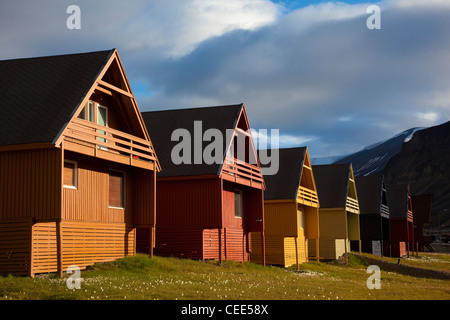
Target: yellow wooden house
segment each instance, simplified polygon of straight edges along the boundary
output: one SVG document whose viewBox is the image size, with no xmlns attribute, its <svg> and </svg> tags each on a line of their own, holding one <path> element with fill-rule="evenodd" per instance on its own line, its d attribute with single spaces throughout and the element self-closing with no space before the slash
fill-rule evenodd
<svg viewBox="0 0 450 320">
<path fill-rule="evenodd" d="M 360 230 L 360 223 L 359 218 L 360 212 L 356 186 L 354 176 L 353 169 L 351 164 L 333 164 L 329 165 L 314 165 L 313 169 L 317 190 L 321 205 L 319 211 L 320 240 L 319 242 L 321 259 L 332 260 L 338 259 L 346 253 L 352 251 L 361 251 Z M 310 251 L 315 249 L 310 246 Z"/>
<path fill-rule="evenodd" d="M 318 215 L 319 202 L 312 169 L 307 147 L 272 150 L 271 159 L 276 159 L 274 152 L 278 152 L 279 165 L 277 173 L 273 175 L 265 175 L 266 189 L 264 193 L 265 252 L 266 264 L 280 265 L 284 267 L 297 265 L 310 259 L 319 259 L 315 252 L 319 252 L 318 245 L 319 234 Z M 251 261 L 261 263 L 261 237 L 254 236 L 252 240 L 252 246 Z M 308 242 L 314 247 L 313 256 L 308 250 Z M 259 150 L 260 158 L 266 155 L 267 150 Z M 260 165 L 264 167 L 262 160 Z"/>
</svg>

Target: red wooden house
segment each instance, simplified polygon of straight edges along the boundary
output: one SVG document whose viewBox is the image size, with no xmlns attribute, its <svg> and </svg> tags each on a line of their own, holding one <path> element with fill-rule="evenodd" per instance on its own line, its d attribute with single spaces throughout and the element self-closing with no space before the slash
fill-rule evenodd
<svg viewBox="0 0 450 320">
<path fill-rule="evenodd" d="M 264 234 L 263 196 L 264 182 L 254 146 L 244 104 L 235 105 L 148 112 L 143 112 L 143 117 L 153 141 L 163 169 L 157 176 L 157 224 L 155 254 L 196 259 L 207 259 L 245 261 L 249 260 L 251 233 L 258 232 L 263 238 Z M 143 229 L 142 234 L 138 231 L 138 246 L 146 250 L 148 237 Z M 215 161 L 208 160 L 202 156 L 211 151 L 212 140 L 219 146 L 211 154 L 215 157 Z M 187 147 L 181 153 L 184 158 L 182 163 L 173 157 L 179 155 L 179 147 L 182 142 Z M 237 152 L 242 142 L 245 147 L 245 152 Z M 208 134 L 214 132 L 219 135 L 213 139 Z M 186 134 L 182 140 L 176 133 Z"/>
<path fill-rule="evenodd" d="M 0 274 L 20 274 L 32 276 L 37 273 L 56 272 L 60 274 L 73 264 L 81 269 L 94 263 L 111 260 L 135 254 L 135 227 L 147 228 L 153 232 L 155 219 L 156 171 L 161 169 L 117 51 L 113 50 L 96 52 L 0 61 Z"/>
<path fill-rule="evenodd" d="M 425 231 L 424 228 L 429 227 L 429 223 L 430 221 L 432 204 L 434 196 L 433 194 L 425 194 L 421 195 L 415 195 L 411 197 L 411 202 L 414 209 L 414 239 L 416 246 L 416 250 L 421 252 L 425 251 L 425 248 L 432 252 L 436 250 L 431 246 L 431 237 L 425 235 Z"/>
<path fill-rule="evenodd" d="M 391 256 L 396 257 L 401 257 L 407 255 L 409 256 L 410 251 L 414 251 L 414 241 L 413 218 L 413 213 L 409 184 L 399 184 L 397 185 L 387 186 L 387 198 L 390 211 L 390 223 L 391 245 Z"/>
</svg>

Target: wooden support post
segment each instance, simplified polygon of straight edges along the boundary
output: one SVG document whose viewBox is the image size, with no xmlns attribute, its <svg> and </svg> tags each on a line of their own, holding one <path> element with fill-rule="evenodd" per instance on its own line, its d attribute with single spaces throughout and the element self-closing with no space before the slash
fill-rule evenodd
<svg viewBox="0 0 450 320">
<path fill-rule="evenodd" d="M 62 246 L 62 234 L 61 223 L 61 219 L 58 219 L 56 222 L 56 226 L 57 254 L 57 272 L 59 277 L 62 277 L 63 275 Z"/>
<path fill-rule="evenodd" d="M 219 247 L 219 265 L 222 265 L 222 229 L 220 228 L 218 228 Z"/>
<path fill-rule="evenodd" d="M 149 257 L 152 258 L 153 256 L 154 238 L 155 238 L 154 235 L 155 230 L 154 227 L 150 226 L 149 229 Z"/>
<path fill-rule="evenodd" d="M 30 248 L 29 246 L 30 254 L 29 272 L 29 276 L 33 278 L 34 278 L 34 272 L 33 257 L 34 251 L 33 253 L 34 243 L 33 239 L 34 237 L 34 222 L 35 221 L 31 220 L 30 225 Z"/>
<path fill-rule="evenodd" d="M 298 249 L 298 237 L 296 237 L 295 239 L 295 243 L 296 259 L 296 268 L 298 272 L 299 270 L 299 264 Z"/>
<path fill-rule="evenodd" d="M 264 231 L 261 231 L 261 239 L 262 247 L 261 245 L 262 251 L 262 262 L 263 266 L 266 266 L 265 251 L 265 238 Z"/>
<path fill-rule="evenodd" d="M 64 207 L 64 161 L 65 155 L 64 148 L 65 144 L 63 139 L 60 148 L 61 152 L 60 183 L 60 209 L 59 211 L 60 215 L 56 222 L 56 234 L 57 256 L 57 272 L 59 277 L 63 277 L 63 261 L 62 252 L 63 248 L 62 239 L 62 234 L 61 221 L 64 215 L 63 209 Z"/>
</svg>

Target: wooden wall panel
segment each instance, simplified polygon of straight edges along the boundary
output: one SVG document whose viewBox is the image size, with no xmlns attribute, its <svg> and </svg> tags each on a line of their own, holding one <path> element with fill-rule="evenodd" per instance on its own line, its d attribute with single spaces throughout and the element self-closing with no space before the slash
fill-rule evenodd
<svg viewBox="0 0 450 320">
<path fill-rule="evenodd" d="M 284 265 L 284 237 L 281 235 L 265 235 L 265 260 L 266 264 L 271 265 Z M 252 251 L 250 255 L 250 261 L 256 263 L 262 263 L 261 233 L 255 232 L 251 234 L 252 247 Z"/>
<path fill-rule="evenodd" d="M 71 265 L 76 265 L 81 269 L 98 262 L 112 261 L 126 256 L 135 255 L 135 229 L 123 223 L 92 223 L 73 221 L 61 221 L 62 235 L 62 248 L 63 268 L 64 272 Z"/>
<path fill-rule="evenodd" d="M 333 260 L 338 258 L 339 254 L 343 254 L 345 251 L 345 239 L 338 239 L 325 237 L 321 237 L 319 241 L 319 243 L 320 257 L 327 260 Z M 315 249 L 311 243 L 309 246 L 310 251 L 315 251 Z"/>
<path fill-rule="evenodd" d="M 62 216 L 63 220 L 71 220 L 97 222 L 107 222 L 132 223 L 133 199 L 132 195 L 133 189 L 133 175 L 131 170 L 125 166 L 83 156 L 77 156 L 72 153 L 67 152 L 66 159 L 78 162 L 77 177 L 78 182 L 77 189 L 63 188 L 63 212 Z M 126 172 L 125 177 L 125 190 L 126 196 L 124 209 L 109 208 L 109 169 L 122 171 Z"/>
<path fill-rule="evenodd" d="M 298 230 L 297 204 L 293 200 L 288 202 L 277 202 L 273 203 L 265 202 L 264 205 L 264 213 L 265 235 L 273 235 L 278 234 L 286 236 L 297 236 Z"/>
<path fill-rule="evenodd" d="M 218 229 L 207 229 L 203 230 L 203 259 L 208 260 L 206 259 L 211 259 L 218 260 L 219 258 L 219 233 Z M 223 246 L 223 242 L 222 240 L 222 244 Z"/>
<path fill-rule="evenodd" d="M 39 220 L 55 219 L 60 217 L 61 201 L 61 195 L 60 191 L 62 170 L 61 169 L 61 149 L 44 149 L 4 152 L 0 152 L 0 220 L 4 220 L 20 218 L 33 218 Z"/>
<path fill-rule="evenodd" d="M 244 209 L 246 213 L 245 218 L 245 228 L 247 232 L 261 232 L 264 228 L 264 195 L 263 190 L 258 189 L 254 188 L 246 188 L 244 191 Z"/>
<path fill-rule="evenodd" d="M 360 215 L 355 213 L 347 212 L 348 233 L 348 238 L 351 240 L 360 240 Z"/>
<path fill-rule="evenodd" d="M 56 226 L 56 222 L 43 222 L 34 224 L 32 228 L 32 248 L 33 252 L 32 256 L 33 262 L 33 274 L 40 273 L 57 272 L 57 247 Z"/>
<path fill-rule="evenodd" d="M 222 213 L 223 217 L 222 219 L 223 223 L 223 227 L 243 228 L 243 218 L 237 217 L 235 215 L 235 194 L 234 190 L 223 190 L 222 201 Z M 244 207 L 243 200 L 245 196 L 243 192 L 242 199 L 242 206 Z M 244 209 L 243 212 L 243 217 L 247 214 Z"/>
<path fill-rule="evenodd" d="M 31 266 L 31 231 L 32 219 L 21 219 L 23 220 L 0 221 L 0 274 L 29 275 Z"/>
<path fill-rule="evenodd" d="M 110 261 L 130 255 L 135 255 L 135 229 L 123 223 L 92 223 L 73 221 L 61 221 L 62 237 L 62 263 L 63 271 L 66 271 L 69 266 L 75 265 L 82 269 L 97 262 L 103 262 Z M 29 227 L 30 232 L 32 229 L 32 274 L 58 272 L 57 264 L 58 260 L 57 255 L 57 243 L 56 222 L 39 222 Z"/>
<path fill-rule="evenodd" d="M 248 261 L 248 253 L 246 249 L 247 241 L 247 237 L 244 233 L 243 228 L 225 228 L 223 233 L 225 245 L 223 247 L 223 256 L 225 260 L 240 261 L 238 262 Z"/>
<path fill-rule="evenodd" d="M 314 207 L 304 206 L 304 213 L 305 227 L 304 231 L 305 233 L 305 237 L 309 239 L 315 239 L 319 238 L 320 234 L 319 230 L 319 209 Z"/>
<path fill-rule="evenodd" d="M 324 237 L 333 238 L 347 238 L 347 232 L 346 210 L 335 209 L 337 210 L 319 210 L 319 220 L 320 238 Z"/>
<path fill-rule="evenodd" d="M 202 227 L 197 225 L 198 226 L 156 226 L 156 243 L 154 251 L 155 255 L 171 256 L 183 258 L 195 259 L 199 260 L 203 259 L 202 255 L 203 235 L 203 231 Z"/>
<path fill-rule="evenodd" d="M 284 237 L 284 250 L 285 254 L 284 261 L 284 267 L 288 267 L 297 263 L 297 258 L 299 264 L 308 261 L 308 252 L 307 243 L 304 237 L 297 237 L 299 238 L 291 237 Z M 297 254 L 295 253 L 297 249 Z"/>
<path fill-rule="evenodd" d="M 220 179 L 214 178 L 212 179 L 200 179 L 173 181 L 162 181 L 157 179 L 157 206 L 156 223 L 157 227 L 162 226 L 188 226 L 201 225 L 205 228 L 217 228 L 222 225 L 221 208 L 221 190 Z"/>
<path fill-rule="evenodd" d="M 154 226 L 156 222 L 156 211 L 155 213 L 156 205 L 156 195 L 155 186 L 156 188 L 155 177 L 153 171 L 134 169 L 132 179 L 133 179 L 132 183 L 133 213 L 133 223 L 136 225 L 149 225 Z"/>
</svg>

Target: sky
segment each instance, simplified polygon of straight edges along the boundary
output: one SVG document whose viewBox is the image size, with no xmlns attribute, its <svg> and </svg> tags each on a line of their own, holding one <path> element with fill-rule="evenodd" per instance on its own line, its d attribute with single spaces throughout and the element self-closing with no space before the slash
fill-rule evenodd
<svg viewBox="0 0 450 320">
<path fill-rule="evenodd" d="M 251 0 L 95 0 L 38 0 L 1 0 L 0 5 L 0 60 L 102 50 L 117 48 L 140 109 L 146 111 L 244 103 L 251 127 L 256 131 L 279 129 L 280 147 L 308 146 L 311 158 L 349 154 L 366 146 L 391 137 L 409 128 L 433 126 L 450 120 L 450 0 L 323 1 Z M 368 29 L 367 23 L 374 11 L 366 12 L 370 4 L 380 7 L 380 29 Z M 80 29 L 68 29 L 67 24 L 73 13 L 66 10 L 71 4 L 80 7 Z"/>
</svg>

